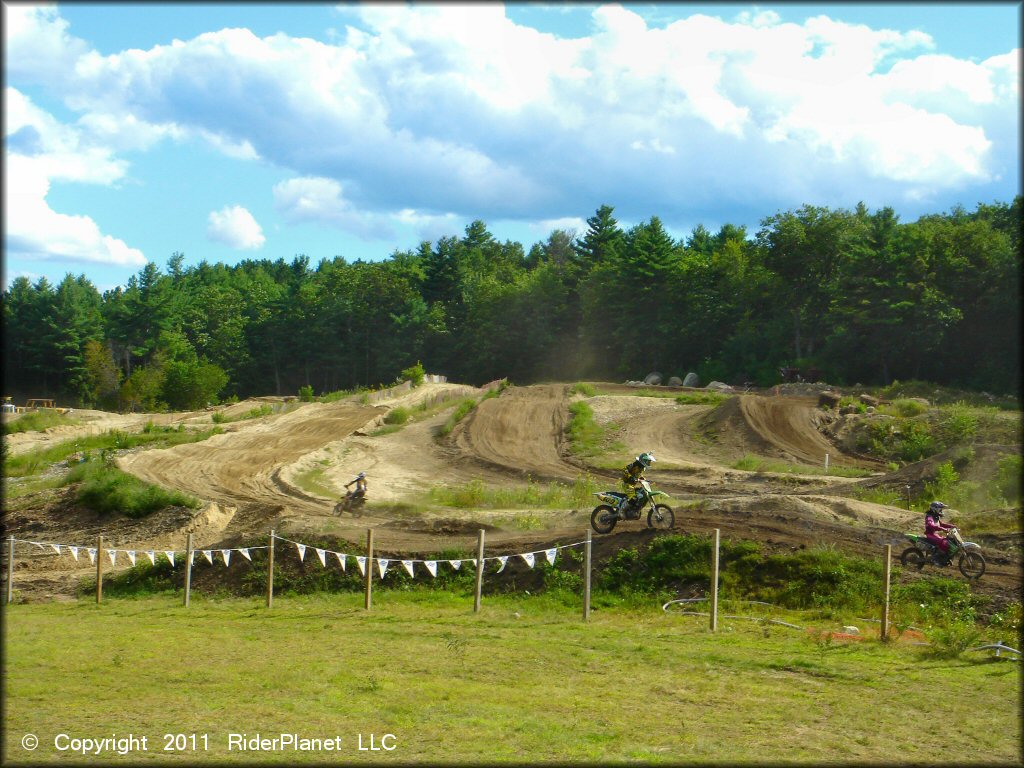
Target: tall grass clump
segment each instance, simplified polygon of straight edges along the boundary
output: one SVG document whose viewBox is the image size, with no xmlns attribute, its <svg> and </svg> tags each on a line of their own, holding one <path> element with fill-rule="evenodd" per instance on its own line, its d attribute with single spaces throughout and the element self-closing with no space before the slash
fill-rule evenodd
<svg viewBox="0 0 1024 768">
<path fill-rule="evenodd" d="M 398 406 L 389 410 L 383 419 L 386 424 L 395 425 L 401 425 L 406 423 L 410 417 L 410 412 L 408 408 L 402 406 Z"/>
<path fill-rule="evenodd" d="M 4 421 L 2 427 L 3 434 L 13 434 L 34 431 L 43 431 L 55 426 L 75 425 L 81 423 L 79 419 L 53 411 L 34 411 L 26 413 L 11 421 Z"/>
<path fill-rule="evenodd" d="M 588 397 L 592 397 L 596 395 L 597 390 L 592 384 L 584 382 L 577 382 L 569 389 L 569 395 L 578 394 Z"/>
<path fill-rule="evenodd" d="M 121 513 L 132 518 L 140 518 L 170 506 L 181 506 L 197 509 L 201 503 L 196 498 L 178 491 L 169 491 L 143 481 L 99 459 L 91 459 L 77 465 L 69 471 L 64 480 L 64 485 L 79 484 L 75 498 L 85 506 L 102 514 Z"/>
<path fill-rule="evenodd" d="M 443 425 L 439 429 L 440 436 L 447 436 L 462 419 L 471 411 L 476 407 L 477 403 L 475 399 L 471 398 L 464 398 L 458 405 Z"/>
<path fill-rule="evenodd" d="M 571 452 L 581 456 L 594 456 L 606 448 L 606 430 L 596 422 L 592 408 L 585 402 L 580 401 L 570 404 L 569 408 L 571 415 L 567 430 Z M 623 448 L 617 443 L 607 447 L 610 451 Z"/>
<path fill-rule="evenodd" d="M 685 393 L 677 395 L 675 398 L 676 403 L 683 405 L 718 405 L 731 396 L 715 392 L 697 392 L 695 393 Z"/>
</svg>

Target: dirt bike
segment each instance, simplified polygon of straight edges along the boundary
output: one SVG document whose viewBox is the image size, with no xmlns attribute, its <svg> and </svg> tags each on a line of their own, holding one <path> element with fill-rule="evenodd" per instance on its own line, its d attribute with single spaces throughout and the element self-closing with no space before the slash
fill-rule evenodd
<svg viewBox="0 0 1024 768">
<path fill-rule="evenodd" d="M 986 562 L 977 543 L 964 541 L 958 529 L 954 528 L 947 531 L 948 553 L 943 553 L 923 535 L 905 533 L 906 537 L 913 542 L 914 546 L 907 548 L 901 555 L 900 559 L 903 566 L 919 572 L 928 563 L 942 568 L 951 564 L 956 557 L 959 571 L 967 578 L 974 580 L 979 579 L 986 570 Z"/>
<path fill-rule="evenodd" d="M 344 512 L 349 512 L 355 517 L 360 517 L 363 513 L 363 508 L 366 502 L 366 492 L 357 490 L 355 491 L 350 490 L 346 494 L 335 506 L 333 512 L 334 515 L 340 515 Z"/>
<path fill-rule="evenodd" d="M 650 505 L 647 517 L 647 524 L 649 528 L 670 529 L 674 526 L 674 513 L 670 507 L 656 502 L 658 496 L 668 496 L 664 492 L 652 490 L 649 482 L 642 479 L 636 495 L 632 501 L 624 493 L 611 491 L 600 492 L 593 494 L 606 503 L 596 506 L 591 515 L 591 525 L 594 531 L 600 534 L 610 533 L 620 520 L 639 520 L 644 507 Z"/>
</svg>

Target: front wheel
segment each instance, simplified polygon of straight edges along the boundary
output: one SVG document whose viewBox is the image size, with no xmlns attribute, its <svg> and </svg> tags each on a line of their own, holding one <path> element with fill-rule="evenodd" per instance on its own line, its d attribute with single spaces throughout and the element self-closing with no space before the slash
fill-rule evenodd
<svg viewBox="0 0 1024 768">
<path fill-rule="evenodd" d="M 918 571 L 922 570 L 926 562 L 927 558 L 924 552 L 920 549 L 916 547 L 910 547 L 901 554 L 900 560 L 903 566 L 909 569 Z"/>
<path fill-rule="evenodd" d="M 977 552 L 972 551 L 966 553 L 960 558 L 958 566 L 962 574 L 967 578 L 973 580 L 979 579 L 985 571 L 986 567 L 986 563 L 982 555 Z"/>
<path fill-rule="evenodd" d="M 617 520 L 617 516 L 614 510 L 610 506 L 604 505 L 599 505 L 593 510 L 591 518 L 591 525 L 594 531 L 600 534 L 605 534 L 611 532 L 615 527 Z"/>
<path fill-rule="evenodd" d="M 649 528 L 666 529 L 671 529 L 674 525 L 674 514 L 671 508 L 663 504 L 657 504 L 651 510 L 648 515 L 647 522 Z"/>
</svg>

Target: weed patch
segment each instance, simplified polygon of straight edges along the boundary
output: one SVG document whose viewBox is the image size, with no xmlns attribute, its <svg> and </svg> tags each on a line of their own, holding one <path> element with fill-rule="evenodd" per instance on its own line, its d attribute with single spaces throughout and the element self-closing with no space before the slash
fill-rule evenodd
<svg viewBox="0 0 1024 768">
<path fill-rule="evenodd" d="M 201 505 L 198 499 L 178 491 L 169 491 L 145 482 L 99 459 L 91 459 L 73 467 L 64 478 L 64 485 L 79 484 L 75 497 L 81 504 L 102 514 L 120 513 L 133 518 L 140 518 L 170 506 L 182 506 L 196 509 Z"/>
</svg>

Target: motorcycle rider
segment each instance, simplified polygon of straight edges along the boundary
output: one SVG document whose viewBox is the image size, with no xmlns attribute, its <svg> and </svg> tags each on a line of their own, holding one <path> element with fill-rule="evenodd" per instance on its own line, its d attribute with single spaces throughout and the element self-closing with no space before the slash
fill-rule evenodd
<svg viewBox="0 0 1024 768">
<path fill-rule="evenodd" d="M 651 453 L 645 452 L 639 455 L 622 470 L 621 484 L 626 496 L 625 502 L 621 509 L 631 511 L 639 507 L 643 500 L 640 493 L 642 489 L 640 484 L 644 477 L 644 473 L 656 459 Z"/>
<path fill-rule="evenodd" d="M 925 537 L 941 554 L 936 555 L 936 565 L 949 565 L 949 542 L 943 532 L 956 527 L 954 525 L 942 521 L 943 511 L 949 507 L 940 501 L 936 500 L 931 503 L 925 517 Z"/>
<path fill-rule="evenodd" d="M 355 478 L 344 486 L 347 489 L 354 484 L 356 487 L 354 491 L 349 494 L 353 497 L 361 497 L 365 496 L 367 489 L 367 485 L 365 472 L 360 472 Z"/>
</svg>

